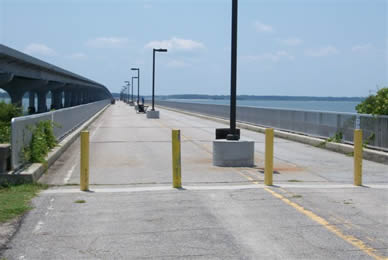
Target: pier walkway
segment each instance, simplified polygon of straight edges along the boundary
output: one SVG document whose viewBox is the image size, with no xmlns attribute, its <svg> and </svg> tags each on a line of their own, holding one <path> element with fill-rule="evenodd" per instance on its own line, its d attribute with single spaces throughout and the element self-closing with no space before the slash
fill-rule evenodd
<svg viewBox="0 0 388 260">
<path fill-rule="evenodd" d="M 216 128 L 226 127 L 219 123 L 167 110 L 161 109 L 161 119 L 147 119 L 144 114 L 136 114 L 133 108 L 119 101 L 107 109 L 90 127 L 90 192 L 79 192 L 79 141 L 75 142 L 47 172 L 40 181 L 55 186 L 41 193 L 33 202 L 35 208 L 27 214 L 19 230 L 10 243 L 4 254 L 5 259 L 386 259 L 388 255 L 388 166 L 364 160 L 363 187 L 353 187 L 353 157 L 282 139 L 275 139 L 274 187 L 263 186 L 264 172 L 264 135 L 241 129 L 242 138 L 255 140 L 255 168 L 225 168 L 212 166 L 212 144 Z M 182 189 L 171 189 L 172 178 L 171 159 L 171 129 L 180 129 L 182 137 Z"/>
</svg>

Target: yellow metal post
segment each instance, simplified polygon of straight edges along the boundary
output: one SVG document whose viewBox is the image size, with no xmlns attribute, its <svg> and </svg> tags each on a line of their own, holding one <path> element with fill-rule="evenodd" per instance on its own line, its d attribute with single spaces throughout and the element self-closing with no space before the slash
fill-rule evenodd
<svg viewBox="0 0 388 260">
<path fill-rule="evenodd" d="M 173 182 L 173 188 L 180 188 L 182 187 L 181 182 L 181 145 L 180 134 L 180 130 L 172 130 L 172 162 Z"/>
<path fill-rule="evenodd" d="M 89 189 L 89 131 L 82 131 L 81 134 L 81 155 L 80 176 L 80 190 L 83 191 L 88 191 Z"/>
<path fill-rule="evenodd" d="M 362 131 L 361 129 L 357 129 L 355 130 L 354 131 L 354 185 L 357 186 L 361 186 L 362 184 L 362 149 L 363 151 L 362 142 Z"/>
<path fill-rule="evenodd" d="M 265 171 L 264 181 L 265 185 L 269 185 L 269 186 L 273 185 L 273 162 L 274 142 L 274 129 L 272 128 L 267 128 L 265 131 L 265 166 L 264 173 Z"/>
</svg>

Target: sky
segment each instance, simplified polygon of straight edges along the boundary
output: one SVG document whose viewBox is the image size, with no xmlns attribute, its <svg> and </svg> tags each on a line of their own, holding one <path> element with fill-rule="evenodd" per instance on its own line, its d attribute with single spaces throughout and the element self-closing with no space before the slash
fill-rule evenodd
<svg viewBox="0 0 388 260">
<path fill-rule="evenodd" d="M 136 75 L 130 68 L 140 67 L 140 86 L 142 95 L 149 95 L 152 90 L 152 48 L 168 48 L 168 53 L 156 53 L 156 94 L 196 94 L 229 95 L 230 88 L 231 0 L 0 0 L 0 43 L 101 83 L 114 92 L 120 92 L 125 81 Z M 238 25 L 238 55 L 237 94 L 244 95 L 335 96 L 367 96 L 380 87 L 388 86 L 388 33 L 387 0 L 239 0 Z"/>
</svg>

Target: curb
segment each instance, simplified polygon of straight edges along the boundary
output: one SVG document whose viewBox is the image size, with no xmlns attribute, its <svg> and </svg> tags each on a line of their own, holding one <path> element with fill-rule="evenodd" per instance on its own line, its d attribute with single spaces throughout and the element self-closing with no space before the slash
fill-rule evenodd
<svg viewBox="0 0 388 260">
<path fill-rule="evenodd" d="M 349 156 L 353 156 L 353 145 L 338 143 L 328 142 L 324 139 L 300 134 L 293 133 L 275 129 L 274 132 L 275 137 L 281 138 L 306 144 L 332 151 L 344 154 Z M 378 151 L 366 148 L 363 148 L 363 157 L 364 159 L 388 165 L 388 153 L 386 152 Z M 229 120 L 217 117 L 210 116 L 202 114 L 178 110 L 164 106 L 158 105 L 158 106 L 167 110 L 189 115 L 194 116 L 208 120 L 214 121 L 225 124 L 229 124 Z M 265 134 L 265 127 L 264 127 L 242 122 L 237 122 L 237 126 L 241 128 Z"/>
<path fill-rule="evenodd" d="M 110 105 L 110 103 L 101 110 L 75 130 L 67 136 L 54 148 L 50 151 L 46 157 L 46 163 L 33 163 L 29 165 L 21 170 L 13 172 L 9 172 L 5 174 L 0 174 L 0 183 L 6 182 L 9 183 L 15 183 L 36 182 L 49 167 L 62 155 L 73 142 L 77 139 L 81 132 L 85 129 L 99 117 Z"/>
</svg>

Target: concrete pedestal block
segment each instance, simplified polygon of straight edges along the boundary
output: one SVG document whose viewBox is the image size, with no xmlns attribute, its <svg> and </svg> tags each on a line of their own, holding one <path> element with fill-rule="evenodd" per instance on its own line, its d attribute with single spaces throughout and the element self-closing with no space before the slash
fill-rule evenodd
<svg viewBox="0 0 388 260">
<path fill-rule="evenodd" d="M 0 144 L 0 173 L 6 172 L 8 169 L 8 165 L 10 154 L 10 144 Z"/>
<path fill-rule="evenodd" d="M 247 141 L 245 140 L 231 141 L 223 139 L 221 140 L 217 140 L 213 141 L 213 166 L 230 167 L 250 167 L 254 166 L 254 141 Z"/>
<path fill-rule="evenodd" d="M 160 114 L 159 111 L 154 110 L 154 111 L 151 110 L 146 112 L 147 116 L 147 118 L 152 119 L 158 119 L 160 118 Z"/>
</svg>

